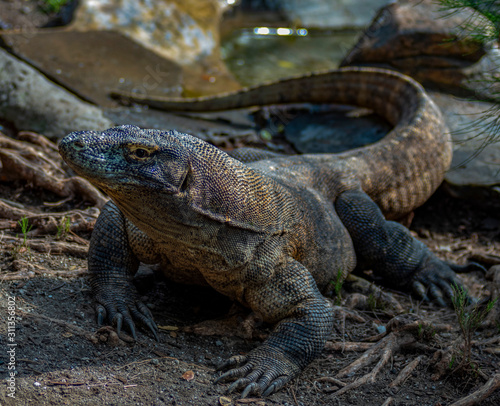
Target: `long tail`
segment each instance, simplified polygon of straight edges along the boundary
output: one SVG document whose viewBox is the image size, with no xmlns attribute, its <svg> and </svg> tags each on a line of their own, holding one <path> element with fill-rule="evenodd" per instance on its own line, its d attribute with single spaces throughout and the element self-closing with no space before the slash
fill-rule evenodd
<svg viewBox="0 0 500 406">
<path fill-rule="evenodd" d="M 254 106 L 293 103 L 332 103 L 352 105 L 369 108 L 390 122 L 394 127 L 383 139 L 371 145 L 338 154 L 307 155 L 308 161 L 324 165 L 335 165 L 337 169 L 340 161 L 348 169 L 354 171 L 361 180 L 363 189 L 375 200 L 388 217 L 397 217 L 410 211 L 422 204 L 432 194 L 442 181 L 451 162 L 452 148 L 450 136 L 438 109 L 419 84 L 407 76 L 385 69 L 349 67 L 287 79 L 217 96 L 190 98 L 135 97 L 130 94 L 119 94 L 122 99 L 143 103 L 155 108 L 172 111 L 216 111 Z"/>
</svg>

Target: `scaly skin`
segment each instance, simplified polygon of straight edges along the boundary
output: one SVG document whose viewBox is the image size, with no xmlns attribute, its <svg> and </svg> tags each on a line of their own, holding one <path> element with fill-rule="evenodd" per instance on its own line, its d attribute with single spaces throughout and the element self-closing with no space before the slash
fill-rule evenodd
<svg viewBox="0 0 500 406">
<path fill-rule="evenodd" d="M 95 227 L 89 252 L 89 265 L 100 321 L 107 319 L 117 324 L 119 331 L 125 322 L 135 336 L 134 320 L 141 320 L 157 335 L 156 327 L 146 306 L 139 301 L 130 281 L 139 263 L 161 263 L 166 276 L 175 281 L 209 285 L 218 291 L 248 306 L 265 320 L 276 325 L 270 337 L 247 355 L 230 358 L 223 367 L 229 369 L 218 380 L 236 379 L 229 390 L 244 389 L 242 395 L 257 394 L 267 395 L 279 389 L 297 375 L 322 349 L 333 324 L 332 306 L 320 293 L 341 271 L 344 276 L 356 268 L 372 269 L 398 288 L 412 289 L 421 297 L 428 295 L 442 305 L 452 294 L 451 284 L 459 282 L 451 268 L 435 256 L 398 223 L 386 219 L 402 217 L 424 202 L 440 184 L 451 159 L 451 143 L 439 111 L 417 83 L 403 75 L 379 69 L 348 68 L 289 80 L 220 97 L 185 101 L 149 100 L 148 104 L 167 109 L 215 110 L 261 104 L 300 102 L 324 103 L 331 102 L 370 107 L 394 125 L 394 129 L 377 143 L 340 154 L 305 155 L 284 157 L 248 150 L 233 153 L 234 158 L 197 138 L 174 131 L 142 130 L 133 126 L 122 126 L 102 132 L 86 131 L 71 133 L 60 144 L 61 155 L 76 172 L 104 190 L 113 199 L 103 209 Z"/>
</svg>

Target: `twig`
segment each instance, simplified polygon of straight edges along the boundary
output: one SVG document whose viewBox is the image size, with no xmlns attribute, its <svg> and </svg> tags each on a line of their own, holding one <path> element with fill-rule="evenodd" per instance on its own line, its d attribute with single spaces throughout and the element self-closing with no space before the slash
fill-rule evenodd
<svg viewBox="0 0 500 406">
<path fill-rule="evenodd" d="M 346 386 L 347 384 L 338 379 L 337 379 L 333 377 L 321 377 L 315 380 L 318 382 L 322 382 L 331 383 L 336 385 L 342 387 Z"/>
</svg>

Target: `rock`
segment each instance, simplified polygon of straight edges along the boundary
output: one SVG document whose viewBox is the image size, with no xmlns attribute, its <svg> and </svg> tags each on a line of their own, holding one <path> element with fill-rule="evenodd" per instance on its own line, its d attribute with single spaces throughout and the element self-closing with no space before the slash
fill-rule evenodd
<svg viewBox="0 0 500 406">
<path fill-rule="evenodd" d="M 484 23 L 485 19 L 467 9 L 452 14 L 448 11 L 441 10 L 433 0 L 404 0 L 382 8 L 359 41 L 346 56 L 340 66 L 357 65 L 384 66 L 398 70 L 418 80 L 424 85 L 458 94 L 464 94 L 464 85 L 476 75 L 485 71 L 485 66 L 479 62 L 487 53 L 487 46 L 472 37 L 465 35 L 464 28 L 465 22 L 477 24 Z"/>
<path fill-rule="evenodd" d="M 500 161 L 500 143 L 494 142 L 496 117 L 498 113 L 498 107 L 491 103 L 485 102 L 475 102 L 440 93 L 430 93 L 433 99 L 440 108 L 453 138 L 453 157 L 451 168 L 447 173 L 445 179 L 448 191 L 457 196 L 467 198 L 489 197 L 500 193 L 500 173 L 499 169 Z"/>
<path fill-rule="evenodd" d="M 95 106 L 80 100 L 75 96 L 51 82 L 47 78 L 25 63 L 19 60 L 4 50 L 0 48 L 0 117 L 12 123 L 20 130 L 30 130 L 38 132 L 54 139 L 61 138 L 71 131 L 88 129 L 101 130 L 111 127 L 113 123 L 104 117 L 102 111 Z"/>
<path fill-rule="evenodd" d="M 110 98 L 110 93 L 117 90 L 133 92 L 145 95 L 153 93 L 175 97 L 181 95 L 182 70 L 179 65 L 145 48 L 141 45 L 117 32 L 109 31 L 93 31 L 81 32 L 56 29 L 48 29 L 32 32 L 28 36 L 18 32 L 0 32 L 0 37 L 4 44 L 17 56 L 26 61 L 52 79 L 86 100 L 102 106 L 116 106 L 117 102 Z"/>
<path fill-rule="evenodd" d="M 218 53 L 219 39 L 219 26 L 221 15 L 221 6 L 217 0 L 208 0 L 204 1 L 190 0 L 141 1 L 133 0 L 111 0 L 103 2 L 91 0 L 81 0 L 72 28 L 79 30 L 114 30 L 132 38 L 146 47 L 169 59 L 182 64 L 190 64 L 211 55 Z"/>
<path fill-rule="evenodd" d="M 219 28 L 222 12 L 222 3 L 217 0 L 168 0 L 160 1 L 112 0 L 101 2 L 90 0 L 82 0 L 76 14 L 75 20 L 69 29 L 81 31 L 116 31 L 132 39 L 146 48 L 167 59 L 183 66 L 183 81 L 182 85 L 183 95 L 192 97 L 219 93 L 239 89 L 239 85 L 220 58 L 220 41 Z M 142 60 L 135 60 L 131 63 L 141 64 Z M 121 75 L 117 72 L 117 78 Z"/>
</svg>

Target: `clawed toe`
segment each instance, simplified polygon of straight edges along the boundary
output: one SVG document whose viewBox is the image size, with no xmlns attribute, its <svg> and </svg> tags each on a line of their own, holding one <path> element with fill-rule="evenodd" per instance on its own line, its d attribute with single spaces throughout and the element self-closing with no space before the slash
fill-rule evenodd
<svg viewBox="0 0 500 406">
<path fill-rule="evenodd" d="M 300 366 L 293 360 L 273 349 L 260 347 L 254 350 L 245 356 L 233 356 L 223 363 L 218 369 L 224 369 L 231 368 L 216 379 L 214 383 L 221 383 L 230 380 L 235 380 L 227 389 L 228 393 L 236 392 L 242 390 L 241 398 L 252 396 L 267 396 L 280 389 L 300 372 Z"/>
<path fill-rule="evenodd" d="M 107 313 L 105 307 L 99 304 L 96 306 L 97 320 L 98 326 L 103 326 L 105 321 L 107 317 Z"/>
<path fill-rule="evenodd" d="M 105 325 L 106 320 L 116 327 L 118 337 L 122 335 L 124 324 L 132 336 L 134 340 L 137 340 L 137 334 L 134 320 L 138 320 L 144 324 L 151 332 L 156 340 L 159 341 L 158 328 L 150 311 L 144 303 L 134 299 L 126 300 L 127 299 L 119 300 L 115 299 L 113 300 L 108 297 L 101 297 L 100 302 L 96 306 L 97 321 L 100 326 Z"/>
</svg>

